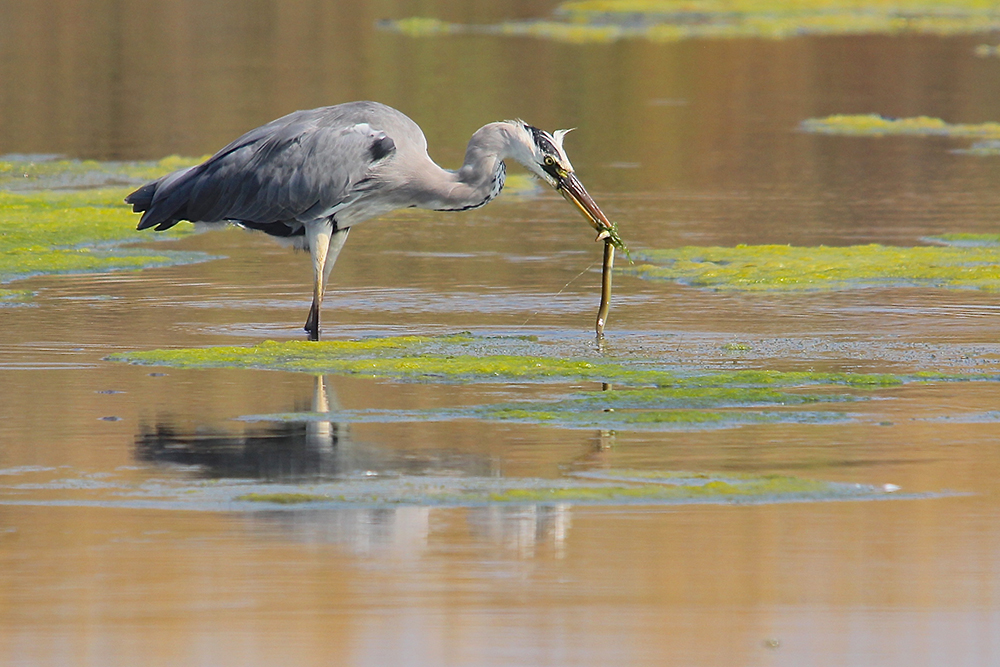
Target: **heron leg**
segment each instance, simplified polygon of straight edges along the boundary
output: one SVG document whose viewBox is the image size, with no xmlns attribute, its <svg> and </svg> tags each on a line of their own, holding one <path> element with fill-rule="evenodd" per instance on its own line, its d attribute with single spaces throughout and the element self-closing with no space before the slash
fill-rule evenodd
<svg viewBox="0 0 1000 667">
<path fill-rule="evenodd" d="M 304 328 L 308 332 L 310 340 L 319 340 L 319 311 L 322 300 L 324 288 L 323 278 L 331 238 L 333 231 L 332 221 L 324 220 L 306 224 L 306 236 L 313 264 L 314 279 L 312 304 Z"/>
<path fill-rule="evenodd" d="M 309 339 L 315 341 L 319 340 L 320 330 L 320 311 L 328 279 L 338 256 L 346 240 L 349 228 L 334 230 L 332 223 L 328 221 L 322 221 L 306 226 L 306 233 L 313 262 L 314 279 L 313 299 L 304 329 L 309 333 Z"/>
</svg>

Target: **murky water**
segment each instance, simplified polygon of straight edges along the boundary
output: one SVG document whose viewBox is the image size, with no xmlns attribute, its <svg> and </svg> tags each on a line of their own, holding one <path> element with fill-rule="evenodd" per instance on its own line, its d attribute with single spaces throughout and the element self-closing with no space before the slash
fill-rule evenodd
<svg viewBox="0 0 1000 667">
<path fill-rule="evenodd" d="M 39 277 L 15 284 L 34 293 L 30 305 L 0 308 L 0 664 L 702 665 L 983 665 L 1000 663 L 999 386 L 996 382 L 913 383 L 881 390 L 834 422 L 760 423 L 717 429 L 605 430 L 471 419 L 273 422 L 247 417 L 302 412 L 427 411 L 550 397 L 593 384 L 441 383 L 266 371 L 148 368 L 104 360 L 113 352 L 299 339 L 310 297 L 307 259 L 256 235 L 226 229 L 167 243 L 226 259 L 139 272 Z M 517 116 L 546 128 L 579 127 L 566 143 L 581 178 L 635 248 L 766 243 L 915 245 L 931 234 L 996 232 L 999 158 L 953 153 L 970 142 L 945 138 L 848 138 L 799 132 L 801 120 L 838 113 L 935 116 L 959 124 L 1000 120 L 999 60 L 975 57 L 984 36 L 906 36 L 574 44 L 479 35 L 419 39 L 374 29 L 376 19 L 422 15 L 411 3 L 53 3 L 1 3 L 0 154 L 57 154 L 108 161 L 208 154 L 248 128 L 295 109 L 371 97 L 399 107 L 423 125 L 436 160 L 454 167 L 471 132 L 488 121 Z M 357 228 L 337 265 L 326 312 L 327 334 L 337 338 L 471 331 L 482 336 L 531 334 L 554 349 L 590 351 L 599 280 L 599 249 L 583 221 L 557 196 L 538 189 L 462 215 L 407 211 Z M 787 294 L 719 292 L 619 275 L 609 331 L 611 352 L 665 357 L 681 371 L 755 368 L 887 373 L 996 371 L 1000 295 L 983 291 L 901 288 Z M 900 488 L 899 500 L 746 504 L 370 504 L 239 508 L 184 500 L 219 488 L 325 490 L 324 484 L 403 483 L 431 480 L 563 480 L 572 474 L 616 469 L 795 475 L 811 479 Z M 443 2 L 439 18 L 471 24 L 549 15 L 551 3 L 523 2 L 512 8 Z"/>
</svg>

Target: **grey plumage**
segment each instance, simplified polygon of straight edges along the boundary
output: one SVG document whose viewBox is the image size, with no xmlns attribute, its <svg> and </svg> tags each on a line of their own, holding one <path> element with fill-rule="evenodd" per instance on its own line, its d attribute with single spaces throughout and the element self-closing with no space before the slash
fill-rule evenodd
<svg viewBox="0 0 1000 667">
<path fill-rule="evenodd" d="M 233 222 L 254 225 L 283 224 L 290 228 L 293 234 L 302 234 L 303 224 L 329 216 L 327 212 L 362 194 L 376 183 L 372 167 L 395 151 L 394 141 L 381 130 L 373 129 L 363 121 L 381 106 L 367 102 L 296 112 L 248 132 L 200 165 L 176 172 L 144 186 L 126 199 L 138 211 L 144 212 L 137 229 L 155 227 L 159 232 L 185 220 L 197 222 Z"/>
<path fill-rule="evenodd" d="M 124 200 L 142 214 L 137 229 L 166 230 L 183 220 L 207 223 L 231 223 L 295 241 L 312 253 L 315 274 L 313 303 L 306 325 L 312 339 L 319 337 L 319 310 L 331 268 L 351 226 L 396 209 L 414 206 L 445 211 L 466 210 L 486 204 L 501 191 L 505 179 L 504 159 L 513 158 L 575 202 L 591 221 L 605 219 L 576 178 L 561 143 L 566 131 L 549 134 L 519 121 L 494 122 L 478 130 L 469 142 L 463 167 L 456 171 L 444 170 L 429 159 L 425 137 L 417 124 L 397 110 L 375 102 L 358 102 L 295 112 L 246 133 L 200 165 L 176 171 L 139 188 Z"/>
</svg>

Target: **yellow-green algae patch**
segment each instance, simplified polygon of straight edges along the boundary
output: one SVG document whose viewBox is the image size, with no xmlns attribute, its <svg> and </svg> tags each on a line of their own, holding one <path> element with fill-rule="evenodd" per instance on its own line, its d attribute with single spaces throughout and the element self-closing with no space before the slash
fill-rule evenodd
<svg viewBox="0 0 1000 667">
<path fill-rule="evenodd" d="M 876 388 L 900 385 L 904 380 L 901 376 L 879 373 L 830 372 L 814 371 L 780 371 L 764 369 L 750 369 L 746 370 L 718 372 L 691 376 L 679 379 L 674 383 L 680 387 L 754 387 L 795 386 L 816 384 L 846 386 L 860 388 Z"/>
<path fill-rule="evenodd" d="M 801 129 L 807 132 L 832 135 L 882 137 L 887 136 L 933 136 L 980 139 L 970 147 L 953 149 L 952 153 L 980 156 L 1000 155 L 1000 123 L 990 122 L 975 124 L 952 124 L 938 118 L 924 116 L 907 118 L 888 118 L 875 114 L 863 115 L 835 115 L 824 118 L 804 120 L 800 125 Z"/>
<path fill-rule="evenodd" d="M 492 420 L 558 424 L 567 427 L 595 425 L 619 428 L 667 426 L 729 426 L 741 424 L 784 421 L 816 421 L 824 419 L 842 419 L 841 415 L 830 413 L 807 413 L 792 411 L 760 411 L 752 408 L 779 406 L 784 407 L 810 405 L 826 402 L 841 402 L 857 400 L 855 396 L 835 393 L 807 394 L 780 391 L 765 387 L 717 386 L 709 387 L 682 386 L 678 387 L 634 388 L 587 392 L 560 401 L 524 402 L 467 409 L 467 416 Z M 712 375 L 700 379 L 711 381 Z"/>
<path fill-rule="evenodd" d="M 132 186 L 157 178 L 177 169 L 197 164 L 206 159 L 171 156 L 157 161 L 142 161 L 138 162 L 81 160 L 26 156 L 16 159 L 0 158 L 0 190 L 15 191 L 61 189 L 90 189 Z M 123 197 L 128 191 L 121 193 Z"/>
<path fill-rule="evenodd" d="M 1000 248 L 983 246 L 949 247 L 931 246 L 895 247 L 873 244 L 862 246 L 832 247 L 799 247 L 780 245 L 721 247 L 685 247 L 673 249 L 643 251 L 638 264 L 625 270 L 642 278 L 670 280 L 697 287 L 733 291 L 805 291 L 904 286 L 944 288 L 968 288 L 992 291 L 1000 290 Z"/>
<path fill-rule="evenodd" d="M 0 307 L 23 305 L 29 303 L 33 294 L 30 290 L 19 290 L 0 288 Z"/>
<path fill-rule="evenodd" d="M 296 492 L 272 493 L 261 493 L 255 492 L 237 496 L 234 500 L 241 501 L 270 503 L 284 505 L 288 505 L 319 502 L 327 502 L 335 499 L 327 495 Z"/>
<path fill-rule="evenodd" d="M 631 487 L 612 486 L 600 487 L 601 491 L 625 488 L 647 493 L 658 487 L 663 487 L 679 496 L 691 498 L 727 496 L 778 496 L 792 494 L 820 494 L 831 489 L 829 482 L 777 474 L 757 475 L 734 473 L 714 473 L 628 469 L 610 469 L 612 470 L 577 473 L 578 477 L 619 483 L 624 482 L 636 485 Z"/>
<path fill-rule="evenodd" d="M 304 483 L 277 483 L 240 479 L 157 478 L 138 483 L 126 473 L 102 476 L 98 486 L 90 473 L 59 470 L 49 482 L 39 485 L 36 472 L 28 470 L 7 470 L 7 484 L 0 487 L 0 504 L 66 505 L 202 511 L 287 511 L 367 507 L 423 506 L 462 507 L 508 504 L 515 505 L 726 503 L 855 500 L 918 497 L 889 492 L 899 487 L 831 482 L 779 475 L 612 468 L 578 470 L 560 478 L 506 477 L 444 474 L 406 475 L 390 469 L 384 474 L 344 477 Z"/>
<path fill-rule="evenodd" d="M 302 412 L 248 415 L 240 417 L 240 421 L 299 423 L 330 422 L 353 423 L 424 422 L 454 421 L 468 419 L 511 422 L 573 428 L 592 428 L 634 430 L 660 430 L 726 428 L 763 423 L 816 423 L 846 420 L 848 416 L 838 412 L 786 409 L 830 403 L 854 402 L 868 397 L 829 390 L 837 383 L 866 389 L 903 383 L 898 377 L 880 378 L 876 384 L 870 377 L 856 378 L 815 374 L 798 384 L 825 384 L 818 393 L 802 393 L 797 383 L 791 391 L 781 391 L 771 386 L 739 386 L 747 379 L 737 374 L 710 374 L 683 378 L 663 375 L 660 380 L 676 382 L 675 386 L 666 387 L 622 388 L 575 392 L 560 400 L 524 400 L 512 403 L 410 410 L 379 409 L 337 410 L 330 412 Z M 791 382 L 802 377 L 789 374 L 785 378 Z M 774 382 L 777 378 L 764 376 L 765 381 Z M 701 386 L 714 383 L 723 386 Z"/>
<path fill-rule="evenodd" d="M 936 136 L 988 139 L 1000 139 L 1000 123 L 994 122 L 975 124 L 952 124 L 938 118 L 924 116 L 907 118 L 887 118 L 874 113 L 863 115 L 837 115 L 816 119 L 807 119 L 800 124 L 804 131 L 815 133 L 854 136 L 887 136 L 891 135 Z"/>
<path fill-rule="evenodd" d="M 723 474 L 704 472 L 645 470 L 640 469 L 612 469 L 575 473 L 579 477 L 608 481 L 612 483 L 619 482 L 650 484 L 665 484 L 684 489 L 695 494 L 711 495 L 722 494 L 763 495 L 804 494 L 821 493 L 831 487 L 829 482 L 778 474 L 767 474 L 759 475 L 731 472 Z"/>
<path fill-rule="evenodd" d="M 661 424 L 694 425 L 716 424 L 726 421 L 771 421 L 768 417 L 761 414 L 730 412 L 732 413 L 697 410 L 643 410 L 639 411 L 606 413 L 596 412 L 585 413 L 559 410 L 554 405 L 549 410 L 512 407 L 489 409 L 483 412 L 484 416 L 503 421 L 521 421 L 533 423 L 542 423 L 557 420 L 566 425 L 571 425 L 575 422 L 586 426 L 596 422 L 604 424 L 615 422 L 622 425 Z"/>
<path fill-rule="evenodd" d="M 624 374 L 629 370 L 599 359 L 587 360 L 508 354 L 476 354 L 474 349 L 463 347 L 462 343 L 475 343 L 477 338 L 461 334 L 454 336 L 414 336 L 362 339 L 354 341 L 286 342 L 265 341 L 257 345 L 246 347 L 239 346 L 156 350 L 114 354 L 109 359 L 137 364 L 192 368 L 214 368 L 227 367 L 367 375 L 375 377 L 434 378 L 453 380 L 602 378 L 613 368 Z M 444 345 L 451 346 L 447 351 L 434 353 L 432 349 Z M 642 376 L 644 371 L 631 371 Z"/>
<path fill-rule="evenodd" d="M 797 411 L 722 410 L 714 411 L 673 408 L 667 409 L 624 409 L 581 411 L 539 404 L 535 407 L 512 407 L 487 408 L 478 411 L 478 417 L 482 419 L 554 426 L 565 428 L 594 428 L 624 430 L 692 430 L 728 428 L 754 424 L 795 423 L 825 423 L 847 420 L 845 415 L 833 412 Z"/>
<path fill-rule="evenodd" d="M 429 17 L 415 17 L 378 22 L 380 28 L 416 37 L 429 37 L 462 34 L 482 34 L 539 38 L 571 43 L 610 42 L 625 39 L 642 39 L 657 42 L 668 42 L 691 39 L 754 38 L 782 39 L 806 35 L 926 34 L 947 35 L 991 32 L 1000 29 L 1000 9 L 996 4 L 971 0 L 929 0 L 917 1 L 893 0 L 581 0 L 561 3 L 553 17 L 478 25 L 452 23 Z"/>
<path fill-rule="evenodd" d="M 998 379 L 995 375 L 918 372 L 907 375 L 756 369 L 716 372 L 679 372 L 666 361 L 650 358 L 623 360 L 603 355 L 583 359 L 521 354 L 498 354 L 482 350 L 516 350 L 532 345 L 523 340 L 484 338 L 462 333 L 452 336 L 377 338 L 349 341 L 263 343 L 257 346 L 159 350 L 115 354 L 109 360 L 185 368 L 244 368 L 360 375 L 400 380 L 442 383 L 500 382 L 504 383 L 585 382 L 614 384 L 613 390 L 567 393 L 562 399 L 423 410 L 338 410 L 328 413 L 292 413 L 243 416 L 241 420 L 295 422 L 335 421 L 344 423 L 446 421 L 468 419 L 550 425 L 565 428 L 601 428 L 631 430 L 657 430 L 729 428 L 762 423 L 828 423 L 852 418 L 838 411 L 800 409 L 804 406 L 863 400 L 874 390 L 915 382 Z M 814 387 L 818 390 L 806 393 L 804 387 Z"/>
<path fill-rule="evenodd" d="M 488 501 L 495 503 L 541 503 L 584 502 L 597 503 L 621 501 L 662 500 L 691 496 L 678 493 L 681 488 L 666 488 L 650 485 L 629 487 L 619 486 L 534 489 L 511 489 L 488 495 Z"/>
<path fill-rule="evenodd" d="M 107 358 L 112 361 L 180 368 L 239 368 L 364 375 L 374 377 L 460 382 L 588 380 L 634 386 L 673 387 L 701 400 L 707 400 L 712 392 L 705 388 L 728 387 L 727 392 L 715 392 L 717 399 L 734 400 L 738 396 L 759 403 L 765 392 L 736 392 L 734 388 L 793 386 L 816 384 L 868 387 L 892 386 L 902 381 L 895 375 L 827 372 L 748 370 L 691 375 L 683 375 L 663 368 L 654 358 L 627 362 L 607 356 L 567 358 L 538 354 L 496 353 L 508 349 L 515 353 L 523 342 L 515 339 L 484 338 L 463 333 L 449 336 L 419 336 L 385 337 L 343 341 L 265 341 L 256 345 L 166 349 L 117 353 Z"/>
<path fill-rule="evenodd" d="M 829 482 L 778 475 L 753 475 L 634 470 L 625 469 L 576 474 L 568 478 L 552 480 L 528 478 L 406 478 L 399 480 L 348 481 L 309 485 L 309 492 L 303 492 L 284 485 L 273 491 L 263 490 L 234 496 L 233 500 L 241 504 L 282 505 L 291 506 L 322 503 L 335 506 L 405 505 L 470 506 L 501 504 L 620 504 L 814 501 L 844 499 L 871 499 L 885 496 L 887 492 L 872 486 Z"/>
<path fill-rule="evenodd" d="M 713 374 L 706 376 L 696 376 L 676 381 L 680 386 L 648 388 L 621 388 L 592 393 L 561 402 L 559 406 L 586 409 L 610 407 L 616 409 L 664 408 L 673 406 L 684 407 L 734 407 L 752 405 L 795 405 L 819 402 L 825 400 L 843 400 L 832 396 L 799 394 L 781 391 L 765 386 L 740 386 L 732 375 Z M 713 386 L 697 386 L 698 381 L 709 381 Z"/>
<path fill-rule="evenodd" d="M 622 503 L 650 501 L 659 502 L 731 502 L 834 499 L 856 496 L 878 497 L 887 492 L 868 486 L 841 484 L 782 475 L 750 475 L 735 473 L 697 473 L 678 471 L 621 470 L 577 473 L 578 478 L 607 482 L 603 485 L 512 488 L 490 494 L 489 501 L 497 503 Z"/>
<path fill-rule="evenodd" d="M 144 249 L 120 249 L 122 243 L 151 239 L 134 230 L 136 218 L 122 202 L 127 190 L 101 189 L 95 190 L 16 192 L 0 191 L 0 283 L 45 274 L 90 272 L 141 268 L 205 260 L 206 256 L 200 253 L 185 253 Z"/>
<path fill-rule="evenodd" d="M 244 416 L 243 421 L 334 421 L 349 422 L 449 421 L 468 419 L 554 425 L 566 428 L 674 429 L 681 428 L 727 428 L 756 423 L 822 423 L 847 419 L 851 416 L 825 409 L 804 411 L 801 407 L 865 400 L 873 390 L 899 386 L 908 382 L 932 382 L 998 379 L 996 375 L 916 372 L 905 375 L 814 371 L 782 371 L 763 369 L 711 372 L 680 372 L 664 359 L 646 358 L 625 360 L 599 355 L 583 359 L 521 354 L 473 353 L 477 350 L 516 349 L 532 345 L 523 340 L 485 338 L 463 333 L 451 336 L 373 338 L 354 341 L 263 343 L 256 346 L 158 350 L 115 354 L 108 359 L 136 364 L 192 368 L 240 368 L 362 375 L 380 378 L 437 383 L 510 382 L 530 383 L 575 382 L 612 383 L 613 390 L 568 393 L 557 399 L 426 410 L 338 410 L 328 413 L 299 413 Z"/>
<path fill-rule="evenodd" d="M 832 386 L 867 390 L 902 385 L 907 378 L 891 375 L 804 372 L 744 371 L 699 374 L 681 378 L 661 378 L 661 382 L 673 382 L 673 386 L 660 386 L 652 388 L 626 388 L 579 393 L 558 401 L 529 401 L 467 409 L 465 416 L 489 420 L 542 424 L 571 428 L 599 427 L 626 430 L 666 430 L 693 428 L 731 428 L 743 425 L 767 423 L 815 423 L 846 420 L 848 416 L 838 412 L 794 409 L 824 403 L 854 402 L 868 397 L 832 391 Z M 795 389 L 806 386 L 823 387 L 822 393 L 804 393 L 800 391 L 779 391 L 776 386 Z M 940 375 L 922 380 L 943 379 Z"/>
</svg>

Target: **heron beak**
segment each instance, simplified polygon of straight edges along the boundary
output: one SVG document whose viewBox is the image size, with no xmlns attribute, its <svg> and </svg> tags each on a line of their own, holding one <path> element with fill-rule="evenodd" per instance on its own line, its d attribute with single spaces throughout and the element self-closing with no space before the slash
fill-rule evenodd
<svg viewBox="0 0 1000 667">
<path fill-rule="evenodd" d="M 599 234 L 598 241 L 609 237 L 614 227 L 586 190 L 574 173 L 570 172 L 558 178 L 556 188 L 559 193 L 568 201 L 576 206 Z"/>
</svg>

